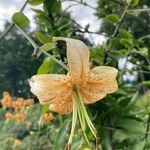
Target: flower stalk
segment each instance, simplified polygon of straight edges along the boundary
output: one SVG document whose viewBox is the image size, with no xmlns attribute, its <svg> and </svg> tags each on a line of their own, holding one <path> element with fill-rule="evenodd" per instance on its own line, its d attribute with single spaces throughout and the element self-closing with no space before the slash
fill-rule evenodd
<svg viewBox="0 0 150 150">
<path fill-rule="evenodd" d="M 85 131 L 86 131 L 86 124 L 87 124 L 91 132 L 95 138 L 96 140 L 96 150 L 99 150 L 99 142 L 96 129 L 93 124 L 89 117 L 85 107 L 82 101 L 82 96 L 79 89 L 78 88 L 74 88 L 74 92 L 73 96 L 74 94 L 73 101 L 73 105 L 72 122 L 71 131 L 67 146 L 66 145 L 66 150 L 71 150 L 71 145 L 73 137 L 74 134 L 77 121 L 78 116 L 79 117 L 79 121 L 81 126 L 82 132 L 83 130 L 83 135 L 89 147 L 92 148 L 88 138 Z"/>
</svg>

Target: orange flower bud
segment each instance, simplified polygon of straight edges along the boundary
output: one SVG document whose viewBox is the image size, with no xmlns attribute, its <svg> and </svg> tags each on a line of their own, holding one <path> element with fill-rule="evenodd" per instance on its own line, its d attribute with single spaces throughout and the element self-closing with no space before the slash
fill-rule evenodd
<svg viewBox="0 0 150 150">
<path fill-rule="evenodd" d="M 46 121 L 52 121 L 54 118 L 53 114 L 49 113 L 51 114 L 47 113 L 45 113 L 42 117 L 43 120 Z"/>
<path fill-rule="evenodd" d="M 3 98 L 1 102 L 2 106 L 6 108 L 12 108 L 12 98 L 9 93 L 5 91 L 4 93 L 3 91 Z"/>
<path fill-rule="evenodd" d="M 15 116 L 15 120 L 20 122 L 24 122 L 25 119 L 25 115 L 23 114 L 16 114 Z"/>
<path fill-rule="evenodd" d="M 20 146 L 22 143 L 22 141 L 18 139 L 15 139 L 14 142 L 15 147 L 16 146 Z"/>
<path fill-rule="evenodd" d="M 17 98 L 17 100 L 13 102 L 13 108 L 19 110 L 21 110 L 22 109 L 24 105 L 24 101 L 23 98 Z"/>
<path fill-rule="evenodd" d="M 34 104 L 34 100 L 32 99 L 26 99 L 25 102 L 25 106 L 29 106 L 33 104 Z"/>
<path fill-rule="evenodd" d="M 1 102 L 2 106 L 8 108 L 12 108 L 12 100 L 10 99 L 3 98 Z"/>
<path fill-rule="evenodd" d="M 3 94 L 3 98 L 10 96 L 10 93 L 6 91 L 4 91 Z"/>
</svg>

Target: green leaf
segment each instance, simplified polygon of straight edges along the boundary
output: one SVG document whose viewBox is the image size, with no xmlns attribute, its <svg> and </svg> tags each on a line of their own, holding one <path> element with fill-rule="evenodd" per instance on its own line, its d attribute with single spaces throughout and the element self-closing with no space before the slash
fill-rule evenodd
<svg viewBox="0 0 150 150">
<path fill-rule="evenodd" d="M 129 138 L 129 136 L 127 132 L 123 130 L 118 130 L 114 132 L 113 137 L 113 141 L 116 142 L 121 142 L 128 138 Z"/>
<path fill-rule="evenodd" d="M 48 58 L 47 57 L 39 68 L 37 74 L 45 74 L 51 72 L 52 72 L 53 66 L 55 63 L 52 59 Z"/>
<path fill-rule="evenodd" d="M 123 118 L 125 119 L 119 119 L 116 124 L 118 128 L 119 127 L 122 128 L 129 132 L 139 134 L 143 134 L 144 136 L 145 129 L 144 124 L 136 120 L 132 119 L 125 118 L 127 119 Z"/>
<path fill-rule="evenodd" d="M 128 50 L 124 49 L 121 50 L 111 51 L 109 54 L 111 57 L 119 59 L 119 58 L 123 58 L 124 57 L 128 54 Z"/>
<path fill-rule="evenodd" d="M 29 2 L 29 4 L 34 6 L 39 5 L 43 3 L 43 0 L 29 0 L 28 4 Z"/>
<path fill-rule="evenodd" d="M 71 146 L 72 150 L 79 150 L 83 149 L 84 140 L 83 133 L 79 133 L 75 135 L 73 141 L 72 145 Z M 84 150 L 86 150 L 85 148 Z M 87 147 L 88 147 L 88 146 L 87 145 Z"/>
<path fill-rule="evenodd" d="M 138 51 L 137 52 L 141 54 L 141 55 L 145 57 L 148 56 L 148 49 L 145 47 L 142 48 Z"/>
<path fill-rule="evenodd" d="M 57 135 L 54 145 L 54 150 L 64 150 L 67 143 L 68 138 L 69 134 L 68 136 L 69 127 L 71 122 L 70 116 L 69 118 L 67 118 L 61 127 Z"/>
<path fill-rule="evenodd" d="M 137 64 L 139 60 L 133 57 L 128 59 L 131 63 L 136 64 Z"/>
<path fill-rule="evenodd" d="M 43 34 L 45 33 L 40 32 L 36 32 L 35 34 L 38 40 L 42 43 L 49 43 L 51 41 L 51 37 L 48 37 L 50 36 Z"/>
<path fill-rule="evenodd" d="M 137 6 L 139 4 L 139 0 L 132 0 L 131 4 L 134 6 Z"/>
<path fill-rule="evenodd" d="M 61 11 L 61 4 L 60 0 L 44 0 L 44 10 L 45 8 L 47 12 L 48 11 L 50 13 L 54 12 L 55 13 L 60 13 Z"/>
<path fill-rule="evenodd" d="M 144 81 L 143 80 L 142 85 L 149 86 L 150 86 L 150 80 L 148 81 Z"/>
<path fill-rule="evenodd" d="M 146 144 L 145 139 L 139 139 L 141 140 L 136 140 L 135 145 L 134 143 L 131 145 L 129 149 L 134 150 L 143 150 L 145 146 L 145 142 Z"/>
<path fill-rule="evenodd" d="M 109 14 L 111 15 L 107 15 L 105 18 L 105 20 L 111 23 L 114 23 L 119 22 L 120 19 L 118 15 L 114 14 Z"/>
<path fill-rule="evenodd" d="M 132 98 L 128 104 L 125 109 L 130 109 L 135 103 L 138 98 L 139 94 L 139 92 L 136 92 L 134 96 Z"/>
<path fill-rule="evenodd" d="M 25 16 L 22 12 L 18 12 L 14 14 L 12 18 L 13 22 L 19 27 L 23 29 L 29 25 L 30 21 L 27 17 L 28 16 Z"/>
<path fill-rule="evenodd" d="M 119 32 L 122 38 L 132 38 L 132 34 L 128 31 L 123 29 L 121 30 L 119 31 L 121 32 Z"/>
<path fill-rule="evenodd" d="M 137 6 L 139 4 L 139 0 L 126 0 L 126 3 L 129 4 L 127 5 L 132 4 L 132 6 Z"/>
<path fill-rule="evenodd" d="M 48 51 L 54 48 L 55 48 L 55 43 L 54 42 L 51 42 L 47 43 L 41 46 L 40 49 L 44 51 Z"/>
<path fill-rule="evenodd" d="M 49 105 L 46 105 L 42 106 L 42 115 L 48 112 L 49 112 Z"/>
<path fill-rule="evenodd" d="M 126 0 L 126 3 L 129 5 L 130 4 L 132 0 Z"/>
<path fill-rule="evenodd" d="M 128 47 L 133 45 L 133 39 L 129 38 L 131 39 L 124 38 L 121 38 L 120 41 L 120 43 L 124 45 L 126 47 Z"/>
</svg>

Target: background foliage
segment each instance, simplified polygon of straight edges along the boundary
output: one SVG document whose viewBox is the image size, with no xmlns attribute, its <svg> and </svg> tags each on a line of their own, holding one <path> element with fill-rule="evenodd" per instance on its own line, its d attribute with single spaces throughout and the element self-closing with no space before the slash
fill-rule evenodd
<svg viewBox="0 0 150 150">
<path fill-rule="evenodd" d="M 27 79 L 37 72 L 38 74 L 49 73 L 65 73 L 61 66 L 48 57 L 49 54 L 66 63 L 65 43 L 61 42 L 56 45 L 52 45 L 51 38 L 54 36 L 62 36 L 80 39 L 90 46 L 91 52 L 91 66 L 104 65 L 112 66 L 119 69 L 118 79 L 119 89 L 116 93 L 109 95 L 101 101 L 91 105 L 87 106 L 88 111 L 99 133 L 101 146 L 103 150 L 150 150 L 150 138 L 149 134 L 150 122 L 150 94 L 149 90 L 150 82 L 150 51 L 149 53 L 150 44 L 149 40 L 150 36 L 150 14 L 149 10 L 150 4 L 147 0 L 99 0 L 96 7 L 91 6 L 87 1 L 72 0 L 77 4 L 96 10 L 95 14 L 102 23 L 98 32 L 89 31 L 89 24 L 84 28 L 79 25 L 72 17 L 68 10 L 62 10 L 62 5 L 63 1 L 57 0 L 50 1 L 48 0 L 28 0 L 29 5 L 41 5 L 42 9 L 34 9 L 37 28 L 35 32 L 29 34 L 28 26 L 30 22 L 27 17 L 21 12 L 14 15 L 13 20 L 19 27 L 32 37 L 37 44 L 31 43 L 34 47 L 34 53 L 38 58 L 34 60 L 30 57 L 33 51 L 31 46 L 15 27 L 7 34 L 2 35 L 0 39 L 1 44 L 0 51 L 0 64 L 1 72 L 0 77 L 1 81 L 0 92 L 4 90 L 9 90 L 13 95 L 18 96 L 23 95 L 25 98 L 30 96 L 29 88 L 27 84 Z M 17 149 L 23 149 L 36 150 L 34 149 L 45 150 L 50 149 L 59 150 L 64 149 L 69 134 L 70 116 L 63 116 L 56 114 L 54 121 L 42 125 L 38 123 L 41 115 L 49 111 L 46 107 L 42 107 L 38 104 L 29 107 L 26 121 L 22 123 L 11 121 L 6 121 L 4 116 L 6 112 L 11 110 L 3 108 L 0 109 L 1 116 L 0 129 L 0 145 L 4 150 L 16 149 L 12 144 L 15 139 L 19 139 L 23 142 Z M 104 35 L 106 36 L 106 42 L 101 45 L 94 45 L 84 37 L 86 33 Z M 79 129 L 75 134 L 72 149 L 79 150 L 83 149 L 87 147 L 86 143 L 82 137 L 82 133 Z M 46 57 L 41 54 L 40 50 L 47 52 Z M 89 137 L 94 144 L 92 135 L 88 133 Z M 33 123 L 30 127 L 28 124 L 28 119 Z"/>
</svg>

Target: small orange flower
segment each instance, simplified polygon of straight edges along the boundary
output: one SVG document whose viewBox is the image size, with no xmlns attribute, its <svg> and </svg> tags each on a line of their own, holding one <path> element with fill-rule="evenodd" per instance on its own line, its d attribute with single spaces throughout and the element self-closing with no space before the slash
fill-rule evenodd
<svg viewBox="0 0 150 150">
<path fill-rule="evenodd" d="M 42 117 L 43 120 L 46 121 L 52 121 L 54 118 L 53 114 L 49 113 L 45 113 Z"/>
<path fill-rule="evenodd" d="M 7 112 L 5 115 L 6 120 L 14 120 L 14 115 L 11 113 Z"/>
<path fill-rule="evenodd" d="M 24 122 L 25 119 L 25 115 L 23 114 L 16 114 L 15 116 L 15 120 L 20 122 Z"/>
<path fill-rule="evenodd" d="M 34 104 L 34 100 L 32 99 L 26 99 L 25 102 L 25 106 L 29 106 L 33 104 Z"/>
<path fill-rule="evenodd" d="M 1 102 L 2 106 L 6 108 L 12 108 L 12 100 L 4 98 L 3 98 Z"/>
<path fill-rule="evenodd" d="M 6 91 L 4 91 L 3 94 L 3 98 L 9 97 L 10 95 L 10 93 Z"/>
<path fill-rule="evenodd" d="M 3 98 L 1 102 L 2 106 L 8 108 L 12 108 L 12 98 L 10 94 L 8 93 L 10 92 L 5 92 L 7 91 L 3 92 Z"/>
<path fill-rule="evenodd" d="M 16 146 L 20 146 L 22 143 L 22 141 L 18 139 L 15 139 L 14 142 L 15 147 Z"/>
<path fill-rule="evenodd" d="M 24 105 L 24 101 L 23 98 L 17 98 L 17 100 L 13 102 L 13 108 L 19 110 L 21 110 L 22 109 Z"/>
</svg>

